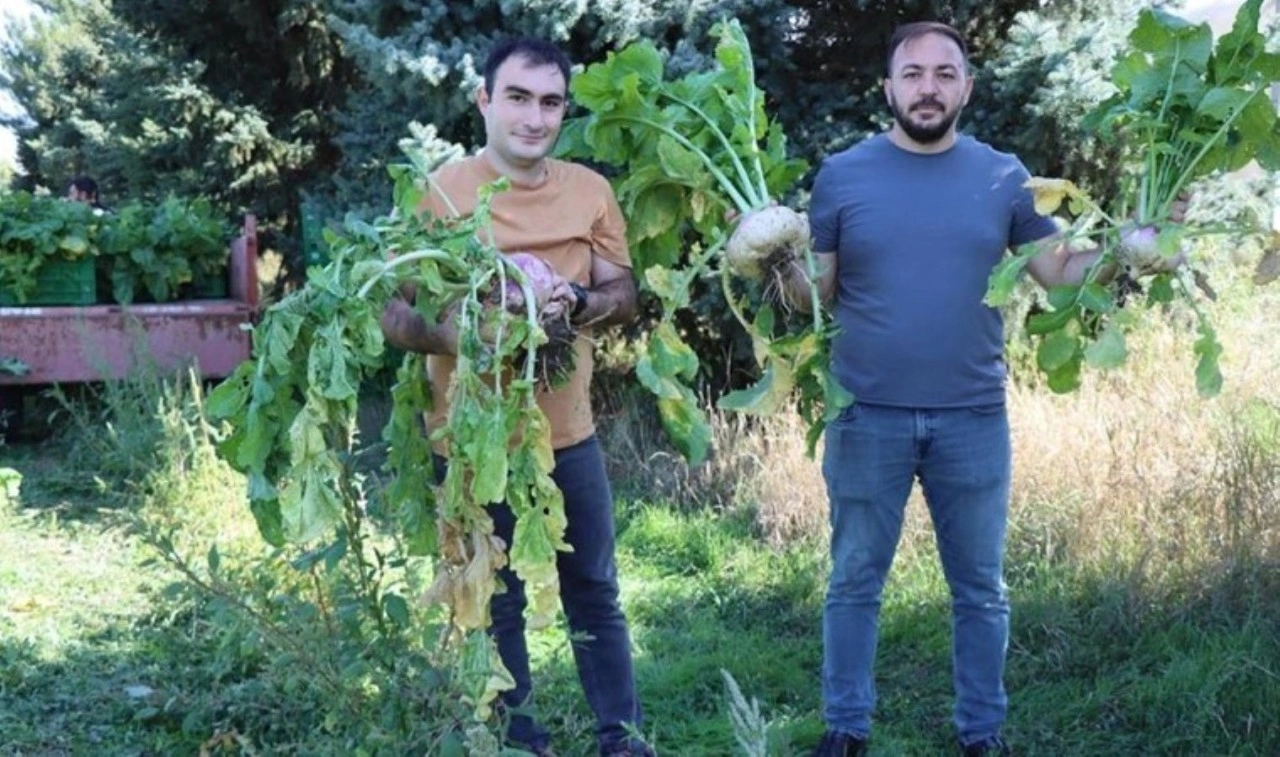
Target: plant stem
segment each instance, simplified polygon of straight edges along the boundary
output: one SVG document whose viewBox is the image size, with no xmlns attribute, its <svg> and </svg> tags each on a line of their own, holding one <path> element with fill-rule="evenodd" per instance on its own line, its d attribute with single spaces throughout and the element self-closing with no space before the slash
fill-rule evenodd
<svg viewBox="0 0 1280 757">
<path fill-rule="evenodd" d="M 505 269 L 510 265 L 521 288 L 525 306 L 525 317 L 531 336 L 541 328 L 538 318 L 536 295 L 527 277 L 521 269 L 503 256 L 498 267 L 500 284 L 502 313 L 506 314 L 506 282 Z M 527 352 L 524 370 L 524 378 L 531 383 L 536 380 L 536 348 L 531 345 Z M 499 324 L 498 337 L 495 341 L 495 350 L 500 343 L 506 318 L 501 318 Z"/>
<path fill-rule="evenodd" d="M 453 255 L 443 250 L 428 248 L 401 255 L 383 264 L 381 271 L 364 284 L 357 293 L 358 298 L 365 299 L 375 284 L 386 275 L 399 266 L 425 259 L 432 259 L 440 262 L 455 263 L 456 261 Z"/>
<path fill-rule="evenodd" d="M 721 278 L 722 288 L 726 301 L 735 317 L 752 338 L 754 342 L 757 337 L 756 332 L 753 326 L 746 318 L 732 291 L 730 271 L 730 266 L 726 265 L 721 265 Z"/>
<path fill-rule="evenodd" d="M 731 27 L 735 37 L 741 47 L 745 60 L 745 69 L 748 75 L 747 82 L 749 95 L 747 99 L 748 107 L 748 127 L 750 135 L 749 143 L 757 180 L 759 195 L 762 201 L 767 201 L 768 192 L 763 169 L 760 159 L 756 133 L 756 105 L 757 91 L 754 80 L 755 75 L 754 62 L 750 46 L 740 26 L 736 24 Z"/>
<path fill-rule="evenodd" d="M 1220 141 L 1224 137 L 1228 130 L 1252 102 L 1254 98 L 1261 94 L 1266 90 L 1255 90 L 1246 101 L 1228 117 L 1210 139 L 1206 140 L 1194 159 L 1188 163 L 1176 181 L 1170 189 L 1171 194 L 1164 199 L 1160 206 L 1160 210 L 1165 210 L 1176 198 L 1177 194 L 1191 179 L 1200 162 Z"/>
<path fill-rule="evenodd" d="M 690 272 L 690 279 L 696 278 L 727 242 L 728 237 L 720 236 L 714 243 L 706 248 L 691 259 L 691 263 L 688 267 Z"/>
<path fill-rule="evenodd" d="M 431 173 L 427 173 L 426 179 L 430 189 L 436 191 L 440 196 L 453 217 L 459 217 L 460 214 L 456 206 L 451 200 L 447 192 L 440 186 Z"/>
<path fill-rule="evenodd" d="M 806 271 L 809 281 L 811 309 L 814 333 L 819 335 L 822 330 L 822 319 L 821 302 L 818 287 L 818 275 L 815 255 L 808 244 L 805 244 L 803 253 Z"/>
<path fill-rule="evenodd" d="M 703 151 L 682 135 L 665 125 L 652 120 L 635 116 L 619 115 L 610 115 L 608 119 L 628 122 L 647 126 L 662 132 L 671 137 L 702 160 L 704 164 L 743 216 L 759 208 L 747 201 L 734 185 Z"/>
<path fill-rule="evenodd" d="M 757 185 L 763 187 L 762 171 L 758 158 L 756 158 L 756 174 L 759 179 L 758 183 L 751 178 L 746 167 L 741 161 L 730 140 L 713 120 L 697 105 L 663 90 L 660 95 L 681 105 L 698 115 L 721 144 L 734 166 L 739 178 L 741 192 L 752 207 L 762 207 L 767 201 L 767 192 L 756 192 Z"/>
</svg>

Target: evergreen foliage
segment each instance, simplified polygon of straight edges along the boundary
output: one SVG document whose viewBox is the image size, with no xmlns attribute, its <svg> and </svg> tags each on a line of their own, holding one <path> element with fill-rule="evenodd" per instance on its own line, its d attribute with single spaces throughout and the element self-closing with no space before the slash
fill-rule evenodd
<svg viewBox="0 0 1280 757">
<path fill-rule="evenodd" d="M 1084 111 L 1108 94 L 1102 74 L 1136 14 L 1139 0 L 997 0 L 696 0 L 576 0 L 479 0 L 475 2 L 364 0 L 211 0 L 196 4 L 162 0 L 40 0 L 48 15 L 0 52 L 0 88 L 9 88 L 31 118 L 19 126 L 22 188 L 46 187 L 58 193 L 73 174 L 95 174 L 109 203 L 175 194 L 211 196 L 227 213 L 250 209 L 258 214 L 266 245 L 282 251 L 295 272 L 301 269 L 301 239 L 319 240 L 318 227 L 352 212 L 371 218 L 391 205 L 387 164 L 400 161 L 403 140 L 437 149 L 450 144 L 469 149 L 482 142 L 482 127 L 473 103 L 483 58 L 492 41 L 506 34 L 542 35 L 563 45 L 574 61 L 587 64 L 639 37 L 668 52 L 673 76 L 709 65 L 709 26 L 726 15 L 738 17 L 751 42 L 769 111 L 782 122 L 794 152 L 816 169 L 821 158 L 888 124 L 882 86 L 888 36 L 896 23 L 937 18 L 955 24 L 968 38 L 977 82 L 973 100 L 962 119 L 961 128 L 1023 158 L 1033 172 L 1069 176 L 1098 195 L 1110 190 L 1112 154 L 1077 128 Z M 724 308 L 711 298 L 698 301 L 709 321 L 685 324 L 716 344 L 729 324 L 714 324 Z M 709 374 L 732 376 L 732 358 Z M 792 203 L 805 206 L 802 190 Z"/>
</svg>

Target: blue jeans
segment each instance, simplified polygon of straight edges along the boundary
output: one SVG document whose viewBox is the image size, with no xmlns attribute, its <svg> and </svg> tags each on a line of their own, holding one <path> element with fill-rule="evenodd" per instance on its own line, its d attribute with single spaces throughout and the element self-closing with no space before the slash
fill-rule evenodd
<svg viewBox="0 0 1280 757">
<path fill-rule="evenodd" d="M 582 442 L 556 451 L 552 478 L 563 494 L 567 523 L 565 538 L 574 551 L 557 553 L 560 595 L 571 633 L 582 638 L 571 643 L 583 692 L 597 720 L 597 738 L 602 752 L 629 742 L 627 727 L 641 728 L 642 712 L 635 686 L 628 626 L 619 602 L 619 588 L 614 557 L 615 547 L 613 500 L 598 439 L 594 436 Z M 494 596 L 491 602 L 492 633 L 502 660 L 515 681 L 515 688 L 501 694 L 510 714 L 507 735 L 510 741 L 537 749 L 549 744 L 549 734 L 532 715 L 532 682 L 524 619 L 526 596 L 523 582 L 507 567 L 498 572 L 507 590 Z M 516 518 L 504 503 L 488 508 L 498 536 L 510 545 Z M 436 460 L 439 475 L 442 460 Z"/>
<path fill-rule="evenodd" d="M 876 695 L 873 673 L 882 592 L 900 537 L 905 507 L 914 479 L 919 478 L 932 518 L 939 555 L 952 598 L 954 722 L 964 744 L 998 734 L 1008 709 L 1003 677 L 1009 629 L 1009 606 L 1001 572 L 1012 467 L 1008 420 L 1003 404 L 961 409 L 910 409 L 854 404 L 827 428 L 823 466 L 830 504 L 832 570 L 825 604 L 823 682 L 824 716 L 829 728 L 865 738 L 869 734 Z"/>
</svg>

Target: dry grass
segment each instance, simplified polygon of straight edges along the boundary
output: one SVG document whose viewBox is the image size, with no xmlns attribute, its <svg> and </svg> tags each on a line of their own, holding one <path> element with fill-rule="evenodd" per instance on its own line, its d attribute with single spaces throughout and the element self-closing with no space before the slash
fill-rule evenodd
<svg viewBox="0 0 1280 757">
<path fill-rule="evenodd" d="M 1080 390 L 1065 396 L 1053 395 L 1026 371 L 1019 371 L 1008 395 L 1014 443 L 1014 474 L 1010 538 L 1011 558 L 1069 561 L 1077 567 L 1108 571 L 1123 570 L 1137 581 L 1256 559 L 1280 559 L 1280 381 L 1280 343 L 1269 333 L 1280 316 L 1280 293 L 1230 295 L 1214 308 L 1213 319 L 1225 348 L 1223 394 L 1209 401 L 1197 397 L 1194 385 L 1193 331 L 1183 316 L 1151 317 L 1131 338 L 1129 363 L 1119 371 L 1089 374 Z M 717 414 L 713 419 L 715 452 L 706 464 L 691 470 L 663 441 L 650 413 L 614 411 L 603 419 L 604 436 L 616 479 L 636 482 L 645 495 L 718 510 L 749 508 L 766 540 L 776 544 L 826 534 L 827 501 L 819 461 L 805 457 L 801 424 L 790 414 L 761 421 Z M 917 550 L 932 552 L 932 533 L 917 487 L 901 543 L 904 559 Z"/>
</svg>

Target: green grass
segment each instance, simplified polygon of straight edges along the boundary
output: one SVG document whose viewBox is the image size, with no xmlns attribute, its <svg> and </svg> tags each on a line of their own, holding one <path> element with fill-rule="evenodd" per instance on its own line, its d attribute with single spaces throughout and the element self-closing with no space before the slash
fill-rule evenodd
<svg viewBox="0 0 1280 757">
<path fill-rule="evenodd" d="M 1075 572 L 1067 565 L 1040 565 L 1010 586 L 1014 615 L 1007 679 L 1011 697 L 1010 737 L 1020 754 L 1208 754 L 1271 755 L 1280 752 L 1280 594 L 1276 566 L 1243 566 L 1196 585 L 1144 597 L 1123 583 Z M 625 605 L 632 624 L 638 679 L 648 719 L 647 732 L 665 754 L 722 755 L 735 752 L 720 669 L 730 671 L 748 697 L 758 698 L 771 725 L 773 754 L 806 753 L 821 733 L 819 682 L 823 583 L 827 568 L 822 543 L 798 543 L 778 552 L 760 545 L 746 523 L 708 513 L 685 513 L 661 504 L 628 505 L 620 522 L 619 550 Z M 949 605 L 937 561 L 931 557 L 896 567 L 885 594 L 878 665 L 879 704 L 872 753 L 884 755 L 952 754 Z M 540 709 L 573 747 L 568 754 L 589 754 L 589 728 L 571 662 L 556 631 L 546 631 L 536 643 Z"/>
<path fill-rule="evenodd" d="M 57 495 L 58 486 L 40 487 L 41 476 L 57 483 L 64 460 L 40 460 L 30 454 L 15 454 L 14 448 L 0 448 L 0 463 L 27 472 L 34 505 L 24 509 L 0 508 L 0 754 L 132 754 L 154 749 L 164 753 L 173 744 L 151 721 L 162 713 L 166 683 L 186 665 L 180 629 L 168 626 L 160 591 L 166 580 L 154 567 L 143 567 L 146 551 L 123 530 L 113 511 L 97 509 L 88 499 L 67 500 Z"/>
<path fill-rule="evenodd" d="M 169 588 L 177 578 L 127 526 L 134 507 L 76 462 L 86 446 L 64 443 L 0 448 L 0 464 L 24 473 L 22 505 L 0 508 L 0 755 L 192 754 L 220 734 L 228 745 L 238 736 L 261 753 L 349 754 L 353 749 L 300 672 L 291 677 L 266 659 L 260 642 L 218 605 Z M 1008 735 L 1021 755 L 1145 754 L 1276 755 L 1280 747 L 1280 567 L 1245 561 L 1159 582 L 1083 570 L 1067 562 L 1024 557 L 1010 574 L 1014 619 L 1007 678 L 1012 700 Z M 619 559 L 624 605 L 631 621 L 638 681 L 647 716 L 645 731 L 664 754 L 694 757 L 737 753 L 722 670 L 730 671 L 748 698 L 758 699 L 769 728 L 770 755 L 805 754 L 820 735 L 821 614 L 827 568 L 824 543 L 812 539 L 773 549 L 763 544 L 749 516 L 630 499 L 619 503 Z M 872 749 L 875 755 L 953 754 L 948 601 L 935 556 L 925 547 L 896 565 L 884 598 L 878 671 L 879 703 Z M 532 635 L 539 706 L 563 755 L 593 754 L 592 725 L 562 628 Z M 202 488 L 194 483 L 151 490 L 185 498 Z M 187 533 L 197 555 L 218 529 Z M 183 503 L 172 501 L 170 514 L 180 521 Z"/>
</svg>

